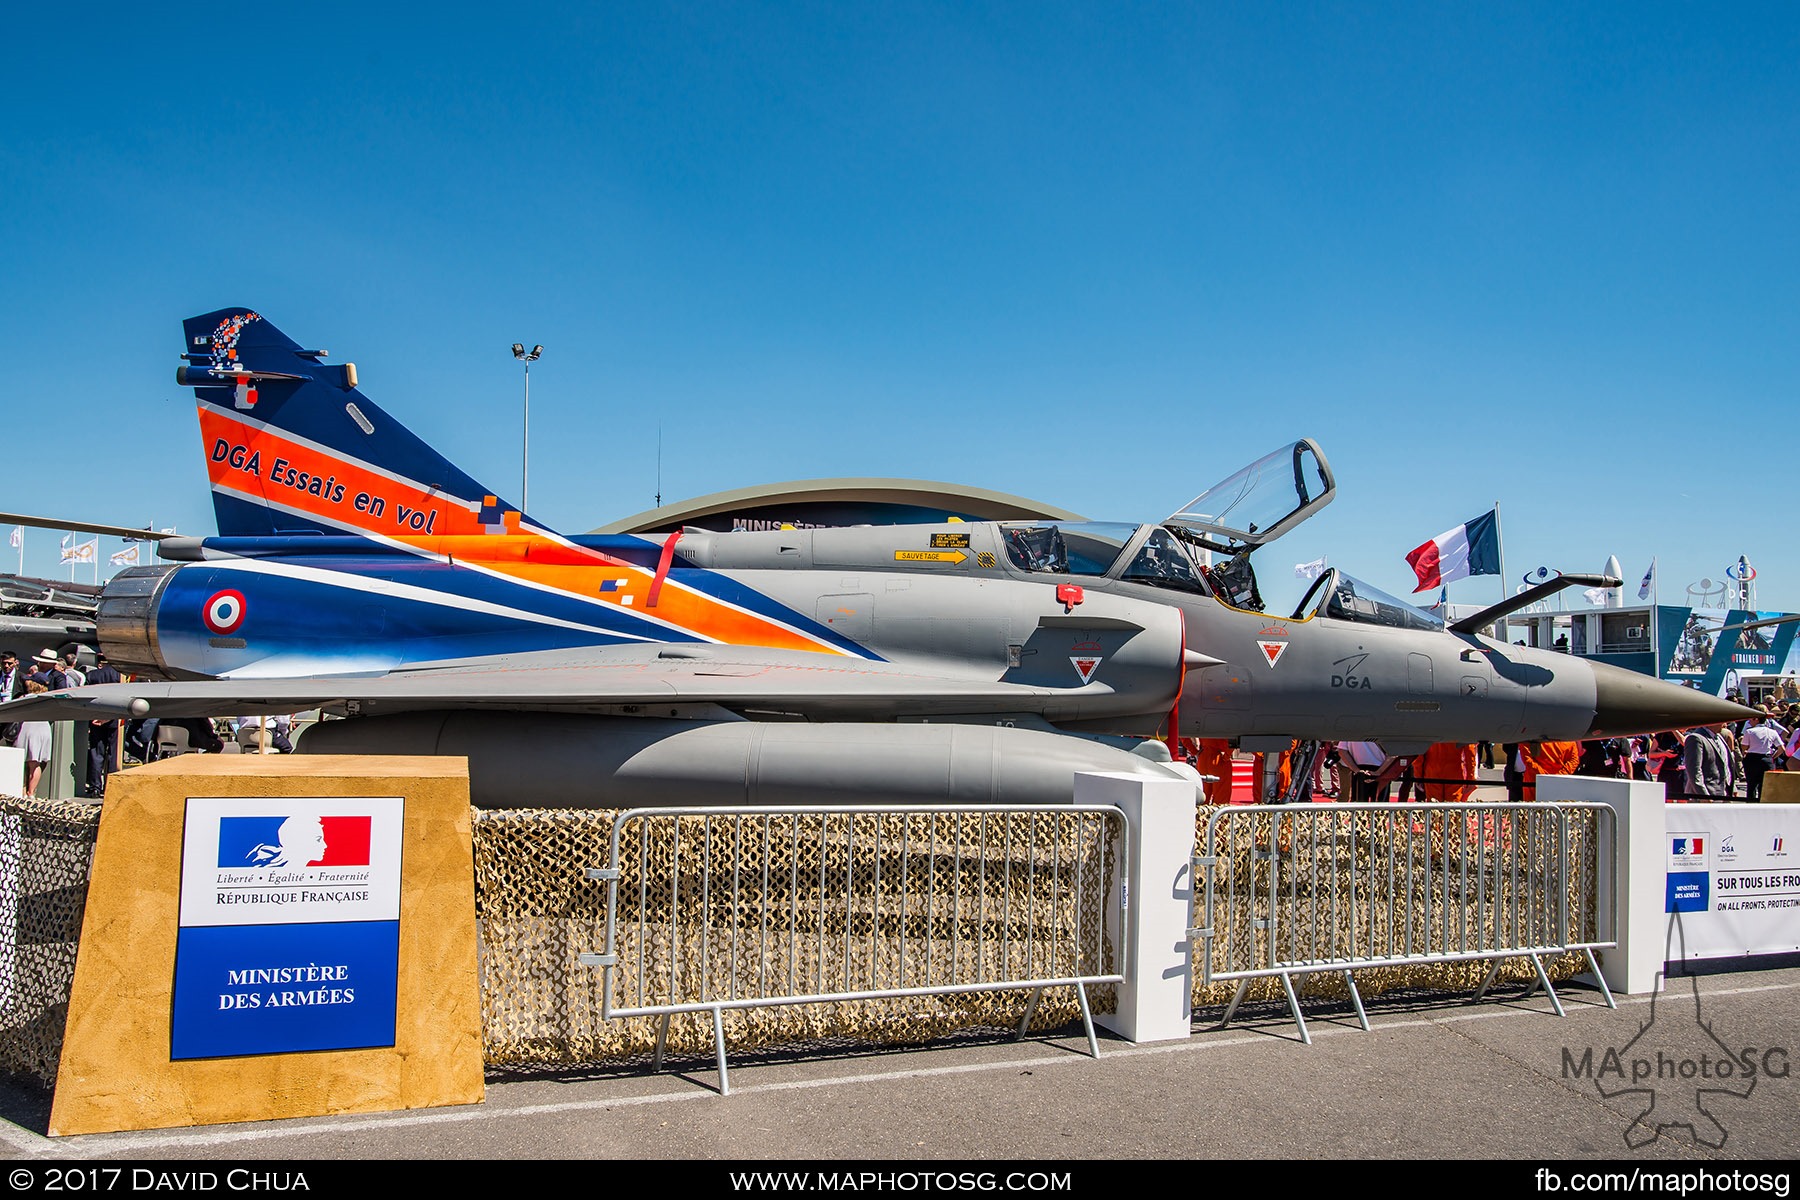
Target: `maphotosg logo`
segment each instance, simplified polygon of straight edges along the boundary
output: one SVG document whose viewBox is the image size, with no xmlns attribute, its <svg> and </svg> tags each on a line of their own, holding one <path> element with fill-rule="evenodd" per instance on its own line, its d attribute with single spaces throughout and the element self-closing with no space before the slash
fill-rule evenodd
<svg viewBox="0 0 1800 1200">
<path fill-rule="evenodd" d="M 1789 1047 L 1729 1040 L 1702 1011 L 1698 976 L 1672 981 L 1652 998 L 1649 1017 L 1623 1046 L 1561 1047 L 1561 1076 L 1565 1081 L 1590 1080 L 1600 1096 L 1632 1116 L 1624 1132 L 1625 1145 L 1636 1150 L 1683 1129 L 1696 1143 L 1714 1149 L 1722 1148 L 1730 1137 L 1721 1120 L 1730 1116 L 1732 1102 L 1748 1099 L 1761 1079 L 1787 1080 L 1792 1072 Z M 1678 912 L 1671 914 L 1666 962 L 1685 962 L 1685 942 Z"/>
</svg>

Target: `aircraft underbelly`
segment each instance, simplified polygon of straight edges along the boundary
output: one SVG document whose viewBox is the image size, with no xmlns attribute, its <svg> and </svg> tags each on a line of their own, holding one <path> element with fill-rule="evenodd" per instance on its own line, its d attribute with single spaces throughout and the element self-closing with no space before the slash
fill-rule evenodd
<svg viewBox="0 0 1800 1200">
<path fill-rule="evenodd" d="M 1075 772 L 1123 772 L 1155 780 L 1182 777 L 1139 756 L 1091 741 L 1038 730 L 977 725 L 677 721 L 550 714 L 431 711 L 324 722 L 309 728 L 297 747 L 303 753 L 448 754 L 469 757 L 472 802 L 483 808 L 544 807 L 622 808 L 649 805 L 954 803 L 1051 804 L 1071 802 Z"/>
</svg>

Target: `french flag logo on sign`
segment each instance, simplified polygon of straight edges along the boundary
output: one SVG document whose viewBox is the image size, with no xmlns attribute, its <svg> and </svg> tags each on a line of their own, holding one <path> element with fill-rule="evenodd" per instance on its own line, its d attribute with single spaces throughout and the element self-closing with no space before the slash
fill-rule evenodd
<svg viewBox="0 0 1800 1200">
<path fill-rule="evenodd" d="M 1703 838 L 1672 838 L 1671 853 L 1679 855 L 1697 855 L 1703 853 Z"/>
<path fill-rule="evenodd" d="M 220 818 L 217 858 L 219 868 L 308 867 L 366 867 L 370 865 L 371 817 L 367 815 L 347 816 L 294 815 L 290 816 L 225 816 Z"/>
</svg>

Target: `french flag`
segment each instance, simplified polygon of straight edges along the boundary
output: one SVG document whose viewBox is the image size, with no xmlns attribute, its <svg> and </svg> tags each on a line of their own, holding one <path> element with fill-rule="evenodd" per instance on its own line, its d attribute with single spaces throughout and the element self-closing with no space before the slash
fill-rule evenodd
<svg viewBox="0 0 1800 1200">
<path fill-rule="evenodd" d="M 1406 560 L 1414 569 L 1418 582 L 1415 593 L 1442 586 L 1454 580 L 1475 575 L 1500 573 L 1499 543 L 1496 510 L 1460 525 L 1423 544 L 1406 555 Z"/>
</svg>

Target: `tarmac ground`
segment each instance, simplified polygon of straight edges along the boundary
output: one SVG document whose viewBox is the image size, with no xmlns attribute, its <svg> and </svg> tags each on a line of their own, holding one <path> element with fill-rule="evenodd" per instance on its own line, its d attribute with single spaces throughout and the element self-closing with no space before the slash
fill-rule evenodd
<svg viewBox="0 0 1800 1200">
<path fill-rule="evenodd" d="M 1660 996 L 1623 997 L 1609 1010 L 1598 992 L 1565 983 L 1559 990 L 1568 1015 L 1557 1018 L 1545 997 L 1513 988 L 1471 1003 L 1466 995 L 1436 992 L 1393 993 L 1367 1002 L 1372 1030 L 1361 1031 L 1348 1005 L 1308 1005 L 1312 1045 L 1303 1045 L 1284 1006 L 1246 1009 L 1222 1029 L 1219 1010 L 1202 1010 L 1187 1041 L 1135 1046 L 1103 1035 L 1099 1060 L 1090 1058 L 1079 1026 L 1024 1040 L 969 1038 L 880 1053 L 825 1046 L 730 1060 L 730 1095 L 719 1095 L 712 1059 L 551 1074 L 488 1076 L 485 1102 L 468 1107 L 48 1138 L 49 1093 L 33 1085 L 0 1084 L 0 1154 L 25 1164 L 159 1160 L 293 1163 L 322 1160 L 508 1161 L 580 1159 L 799 1162 L 1140 1162 L 1157 1159 L 1659 1161 L 1711 1164 L 1793 1159 L 1800 1144 L 1800 1095 L 1792 1069 L 1800 1052 L 1800 958 L 1746 960 L 1733 971 L 1674 977 Z"/>
<path fill-rule="evenodd" d="M 671 1060 L 660 1074 L 645 1063 L 537 1074 L 488 1073 L 484 1102 L 465 1107 L 49 1138 L 50 1092 L 30 1082 L 0 1080 L 0 1156 L 21 1164 L 8 1179 L 43 1179 L 59 1164 L 316 1164 L 400 1159 L 439 1171 L 505 1163 L 506 1180 L 532 1181 L 532 1164 L 600 1160 L 716 1165 L 714 1182 L 726 1190 L 722 1174 L 727 1164 L 1077 1164 L 1073 1192 L 1120 1183 L 1119 1169 L 1175 1160 L 1270 1160 L 1311 1164 L 1316 1180 L 1347 1184 L 1361 1167 L 1400 1163 L 1428 1172 L 1462 1159 L 1516 1165 L 1515 1175 L 1458 1176 L 1463 1191 L 1530 1185 L 1525 1164 L 1686 1164 L 1682 1170 L 1788 1165 L 1800 1149 L 1800 954 L 1707 964 L 1671 977 L 1660 995 L 1623 997 L 1609 1010 L 1598 992 L 1570 982 L 1558 986 L 1567 1015 L 1558 1019 L 1543 994 L 1501 988 L 1474 1004 L 1467 995 L 1423 990 L 1368 999 L 1369 1032 L 1346 1003 L 1305 1002 L 1312 1045 L 1301 1044 L 1285 1005 L 1246 1006 L 1223 1028 L 1220 1008 L 1197 1011 L 1189 1039 L 1135 1046 L 1101 1032 L 1100 1058 L 1091 1059 L 1079 1025 L 1018 1041 L 995 1034 L 882 1051 L 831 1043 L 730 1058 L 730 1095 L 721 1095 L 711 1057 Z M 1494 772 L 1482 771 L 1478 799 L 1505 799 Z"/>
</svg>

